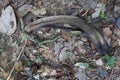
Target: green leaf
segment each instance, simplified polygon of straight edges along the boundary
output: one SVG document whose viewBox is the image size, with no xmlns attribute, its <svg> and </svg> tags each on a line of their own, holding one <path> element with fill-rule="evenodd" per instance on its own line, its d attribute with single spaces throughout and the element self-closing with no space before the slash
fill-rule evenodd
<svg viewBox="0 0 120 80">
<path fill-rule="evenodd" d="M 41 64 L 42 63 L 41 56 L 37 56 L 36 61 L 36 62 Z"/>
<path fill-rule="evenodd" d="M 0 52 L 3 52 L 3 48 L 0 48 Z"/>
<path fill-rule="evenodd" d="M 98 67 L 92 64 L 89 64 L 89 68 L 92 69 L 96 69 Z"/>
<path fill-rule="evenodd" d="M 0 78 L 0 80 L 6 80 L 4 78 Z"/>
<path fill-rule="evenodd" d="M 107 62 L 107 66 L 111 68 L 115 66 L 116 60 L 114 56 L 111 56 L 107 54 L 105 54 L 104 58 L 105 58 Z"/>
<path fill-rule="evenodd" d="M 102 19 L 106 19 L 106 16 L 104 11 L 102 9 L 99 15 Z"/>
<path fill-rule="evenodd" d="M 31 61 L 27 61 L 27 65 L 31 66 L 32 62 Z"/>
</svg>

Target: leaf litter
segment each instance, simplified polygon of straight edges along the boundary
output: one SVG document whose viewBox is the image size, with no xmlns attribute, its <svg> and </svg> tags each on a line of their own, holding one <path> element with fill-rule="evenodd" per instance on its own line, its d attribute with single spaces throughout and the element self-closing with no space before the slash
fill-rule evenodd
<svg viewBox="0 0 120 80">
<path fill-rule="evenodd" d="M 116 50 L 120 47 L 120 39 L 119 20 L 119 1 L 115 0 L 116 4 L 113 5 L 116 6 L 112 8 L 114 15 L 110 13 L 109 8 L 112 1 L 113 0 L 109 1 L 101 0 L 102 1 L 94 0 L 88 0 L 90 1 L 84 0 L 52 0 L 48 1 L 44 0 L 26 1 L 21 2 L 22 0 L 21 1 L 11 0 L 10 4 L 9 6 L 9 1 L 2 6 L 0 21 L 0 43 L 0 79 L 4 80 L 5 79 L 9 80 L 10 76 L 12 80 L 24 80 L 28 79 L 33 80 L 31 79 L 43 80 L 41 79 L 48 80 L 77 80 L 75 79 L 82 80 L 105 80 L 115 78 L 117 74 L 117 79 L 119 79 L 119 73 L 118 71 L 120 66 L 119 65 L 120 61 L 119 60 L 119 54 L 117 57 L 112 54 L 120 52 Z M 61 29 L 52 28 L 48 28 L 38 29 L 38 31 L 34 31 L 29 33 L 24 32 L 24 24 L 26 25 L 39 18 L 47 16 L 57 15 L 61 15 L 62 14 L 67 15 L 80 16 L 85 19 L 91 24 L 94 23 L 94 26 L 99 29 L 99 26 L 104 33 L 104 36 L 107 41 L 108 45 L 113 47 L 116 51 L 111 54 L 107 55 L 108 54 L 102 56 L 100 55 L 96 55 L 96 53 L 100 53 L 96 48 L 89 38 L 84 32 L 80 31 L 60 30 Z M 26 37 L 27 34 L 27 44 L 23 41 Z M 19 23 L 21 18 L 23 19 L 23 24 Z M 110 20 L 108 16 L 109 15 L 113 17 Z M 21 57 L 16 57 L 21 53 Z M 12 73 L 15 69 L 16 74 Z M 66 27 L 67 24 L 62 24 Z M 22 24 L 23 28 L 21 30 L 21 26 Z M 14 68 L 12 69 L 13 64 L 14 64 Z M 113 22 L 109 21 L 113 19 Z M 25 49 L 21 48 L 25 47 Z M 46 26 L 49 27 L 49 25 Z M 52 26 L 51 24 L 50 27 Z M 27 46 L 22 46 L 25 45 Z"/>
</svg>

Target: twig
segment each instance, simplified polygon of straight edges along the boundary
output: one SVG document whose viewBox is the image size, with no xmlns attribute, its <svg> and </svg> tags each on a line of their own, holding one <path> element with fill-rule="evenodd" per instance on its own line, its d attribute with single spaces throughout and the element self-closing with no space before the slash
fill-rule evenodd
<svg viewBox="0 0 120 80">
<path fill-rule="evenodd" d="M 89 9 L 88 8 L 84 14 L 82 14 L 82 18 L 83 17 L 88 13 Z"/>
<path fill-rule="evenodd" d="M 14 66 L 17 61 L 19 61 L 24 52 L 24 49 L 26 45 L 27 41 L 26 37 L 25 40 L 25 42 L 17 58 L 9 74 L 7 78 L 7 80 L 10 80 L 12 74 L 14 70 Z M 21 22 L 21 26 L 23 30 L 24 25 L 22 21 L 20 19 Z"/>
<path fill-rule="evenodd" d="M 113 73 L 113 68 L 111 72 L 108 80 L 110 80 Z"/>
<path fill-rule="evenodd" d="M 27 38 L 25 41 L 25 42 L 24 46 L 23 46 L 17 59 L 14 64 L 15 65 L 16 62 L 19 61 L 19 60 L 23 54 L 25 52 L 23 52 L 27 42 Z M 7 76 L 7 80 L 10 80 L 10 78 L 14 70 L 14 67 L 15 66 L 13 66 L 8 77 Z"/>
</svg>

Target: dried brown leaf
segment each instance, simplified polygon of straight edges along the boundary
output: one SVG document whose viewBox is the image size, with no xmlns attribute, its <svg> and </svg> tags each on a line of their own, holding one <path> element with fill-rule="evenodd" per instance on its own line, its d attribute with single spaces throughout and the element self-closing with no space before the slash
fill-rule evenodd
<svg viewBox="0 0 120 80">
<path fill-rule="evenodd" d="M 27 41 L 26 45 L 29 46 L 30 46 L 34 43 L 30 40 L 27 40 Z"/>
<path fill-rule="evenodd" d="M 63 30 L 61 30 L 61 33 L 62 37 L 70 42 L 72 40 L 70 34 L 67 32 Z"/>
<path fill-rule="evenodd" d="M 43 15 L 47 14 L 46 13 L 46 9 L 43 7 L 40 8 L 34 7 L 30 9 L 29 10 L 29 11 L 38 16 Z"/>
<path fill-rule="evenodd" d="M 108 26 L 107 28 L 105 28 L 103 29 L 104 33 L 108 36 L 111 36 L 112 34 L 112 32 Z"/>
<path fill-rule="evenodd" d="M 29 4 L 24 4 L 26 5 L 22 5 L 19 9 L 18 7 L 17 13 L 18 17 L 22 17 L 26 15 L 28 12 L 28 10 L 32 8 L 33 6 Z"/>
<path fill-rule="evenodd" d="M 26 4 L 22 6 L 18 9 L 17 14 L 19 17 L 22 17 L 26 15 L 29 11 L 33 13 L 33 14 L 38 16 L 43 15 L 47 14 L 46 13 L 46 9 L 42 6 L 40 7 L 36 7 L 29 4 Z M 39 4 L 39 6 L 40 6 L 40 5 Z"/>
<path fill-rule="evenodd" d="M 29 57 L 31 61 L 35 61 L 36 60 L 36 56 L 35 56 L 32 54 L 30 54 Z"/>
<path fill-rule="evenodd" d="M 113 49 L 114 48 L 119 46 L 118 41 L 115 41 L 112 45 Z"/>
<path fill-rule="evenodd" d="M 91 49 L 93 50 L 97 49 L 96 48 L 93 42 L 90 42 Z"/>
<path fill-rule="evenodd" d="M 61 62 L 67 60 L 65 59 L 69 59 L 73 57 L 72 56 L 73 53 L 66 50 L 70 50 L 67 48 L 63 48 L 60 53 L 59 56 L 59 61 Z"/>
<path fill-rule="evenodd" d="M 53 59 L 54 57 L 53 50 L 43 48 L 39 48 L 39 50 L 42 55 L 42 57 L 44 57 L 46 59 Z"/>
<path fill-rule="evenodd" d="M 120 74 L 120 67 L 114 67 L 113 70 L 113 74 Z"/>
<path fill-rule="evenodd" d="M 55 54 L 59 54 L 63 46 L 62 42 L 58 42 L 53 44 L 55 45 L 54 50 Z"/>
<path fill-rule="evenodd" d="M 15 71 L 19 72 L 23 70 L 23 65 L 21 61 L 17 62 L 16 62 L 14 66 L 15 70 Z"/>
<path fill-rule="evenodd" d="M 116 61 L 116 66 L 119 67 L 120 67 L 120 61 Z"/>
</svg>

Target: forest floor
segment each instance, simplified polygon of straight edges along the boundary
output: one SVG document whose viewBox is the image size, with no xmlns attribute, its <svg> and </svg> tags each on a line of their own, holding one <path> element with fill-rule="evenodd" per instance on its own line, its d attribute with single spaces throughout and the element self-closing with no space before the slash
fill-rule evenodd
<svg viewBox="0 0 120 80">
<path fill-rule="evenodd" d="M 0 0 L 0 57 L 0 80 L 120 80 L 120 0 Z M 41 18 L 52 16 L 57 16 L 60 15 L 64 15 L 75 16 L 84 20 L 88 24 L 93 25 L 90 27 L 94 27 L 97 30 L 104 35 L 103 37 L 111 49 L 115 49 L 112 51 L 108 50 L 108 52 L 101 52 L 94 43 L 90 36 L 84 32 L 80 30 L 58 29 L 57 26 L 52 29 L 52 25 L 46 25 L 45 27 L 38 29 L 33 29 L 33 31 L 29 32 L 26 31 L 26 25 L 29 25 L 35 23 Z M 63 27 L 71 27 L 71 25 L 67 24 L 62 24 Z M 36 27 L 33 24 L 32 27 Z"/>
</svg>

